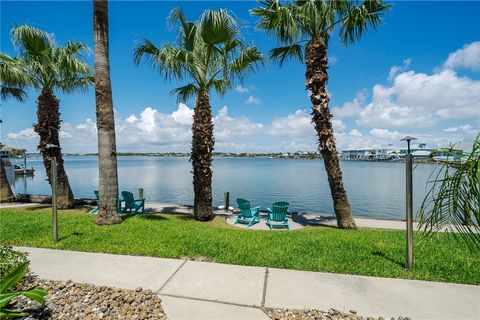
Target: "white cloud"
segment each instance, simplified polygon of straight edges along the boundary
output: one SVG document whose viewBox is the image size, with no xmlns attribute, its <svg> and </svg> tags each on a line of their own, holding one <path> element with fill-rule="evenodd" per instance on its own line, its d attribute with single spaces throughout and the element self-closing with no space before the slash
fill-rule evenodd
<svg viewBox="0 0 480 320">
<path fill-rule="evenodd" d="M 246 87 L 241 86 L 243 85 L 237 85 L 235 88 L 236 91 L 240 93 L 245 93 L 249 92 L 249 89 Z"/>
<path fill-rule="evenodd" d="M 461 68 L 470 69 L 474 71 L 480 71 L 480 41 L 477 41 L 464 45 L 463 48 L 459 49 L 454 52 L 450 53 L 447 59 L 444 64 L 444 68 L 453 69 L 457 69 Z"/>
<path fill-rule="evenodd" d="M 335 117 L 340 118 L 344 118 L 356 116 L 363 110 L 363 105 L 366 99 L 367 95 L 366 90 L 362 90 L 358 92 L 357 93 L 355 97 L 352 101 L 348 101 L 343 104 L 342 107 L 335 107 L 332 109 L 332 113 Z"/>
<path fill-rule="evenodd" d="M 178 109 L 172 113 L 172 117 L 174 120 L 176 122 L 183 125 L 191 125 L 193 121 L 193 117 L 194 111 L 193 109 L 188 108 L 188 106 L 182 103 L 180 103 Z"/>
<path fill-rule="evenodd" d="M 388 80 L 392 81 L 395 77 L 398 74 L 408 69 L 411 63 L 411 59 L 410 58 L 403 60 L 403 65 L 401 66 L 392 66 L 389 72 L 388 76 Z"/>
<path fill-rule="evenodd" d="M 356 136 L 361 137 L 364 135 L 356 129 L 352 129 L 348 134 L 352 136 Z"/>
<path fill-rule="evenodd" d="M 245 117 L 233 118 L 228 115 L 228 109 L 225 105 L 213 119 L 214 123 L 214 133 L 215 137 L 218 142 L 227 142 L 234 137 L 256 134 L 265 126 L 260 123 L 256 123 Z"/>
<path fill-rule="evenodd" d="M 430 127 L 442 121 L 451 120 L 473 119 L 480 120 L 480 82 L 466 77 L 460 77 L 454 71 L 446 69 L 431 75 L 410 71 L 402 73 L 396 76 L 392 86 L 374 85 L 372 102 L 361 111 L 357 124 L 370 127 Z"/>
<path fill-rule="evenodd" d="M 370 131 L 371 136 L 378 138 L 382 138 L 388 140 L 400 140 L 402 136 L 398 131 L 391 131 L 387 129 L 383 129 L 375 128 L 371 130 Z"/>
<path fill-rule="evenodd" d="M 247 104 L 257 104 L 257 105 L 261 103 L 261 99 L 258 98 L 253 96 L 254 95 L 250 95 L 246 101 L 244 102 Z"/>
<path fill-rule="evenodd" d="M 479 127 L 475 127 L 471 125 L 467 124 L 468 125 L 463 125 L 458 127 L 459 131 L 461 131 L 471 136 L 475 136 L 480 132 L 480 128 Z"/>
<path fill-rule="evenodd" d="M 306 111 L 302 110 L 297 110 L 294 114 L 290 114 L 285 117 L 282 117 L 274 119 L 271 125 L 269 130 L 270 134 L 277 136 L 296 137 L 315 136 L 315 132 L 310 116 Z"/>
<path fill-rule="evenodd" d="M 442 130 L 445 132 L 456 132 L 458 131 L 458 127 L 450 127 Z"/>
<path fill-rule="evenodd" d="M 339 132 L 343 131 L 346 127 L 346 126 L 342 120 L 336 119 L 332 119 L 332 125 L 334 132 Z"/>
<path fill-rule="evenodd" d="M 8 133 L 7 136 L 8 139 L 17 140 L 29 139 L 33 138 L 37 138 L 38 136 L 35 132 L 33 128 L 26 128 L 28 129 L 24 129 L 16 133 Z"/>
</svg>

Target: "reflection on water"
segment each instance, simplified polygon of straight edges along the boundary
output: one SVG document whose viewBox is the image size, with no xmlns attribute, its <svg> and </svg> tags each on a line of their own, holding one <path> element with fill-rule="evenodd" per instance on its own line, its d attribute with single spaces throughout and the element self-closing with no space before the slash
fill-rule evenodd
<svg viewBox="0 0 480 320">
<path fill-rule="evenodd" d="M 213 195 L 214 205 L 222 205 L 224 192 L 229 191 L 232 204 L 237 197 L 248 198 L 254 205 L 269 206 L 274 202 L 282 200 L 290 203 L 293 211 L 325 213 L 333 213 L 333 207 L 325 171 L 322 161 L 316 160 L 299 160 L 244 158 L 217 158 L 214 160 Z M 400 163 L 360 162 L 342 161 L 342 167 L 345 186 L 347 190 L 354 215 L 385 218 L 404 219 L 405 209 L 405 165 Z M 144 188 L 144 194 L 147 200 L 183 204 L 191 204 L 193 200 L 191 165 L 187 158 L 127 157 L 120 157 L 118 163 L 120 190 L 129 190 L 135 193 L 138 188 Z M 65 165 L 75 197 L 93 197 L 93 190 L 97 189 L 98 179 L 98 166 L 97 157 L 65 157 Z M 50 193 L 42 161 L 37 158 L 28 160 L 28 167 L 32 166 L 36 169 L 35 176 L 17 177 L 16 188 L 18 193 L 46 194 Z M 414 172 L 414 209 L 418 208 L 425 194 L 426 183 L 435 165 L 418 165 Z"/>
</svg>

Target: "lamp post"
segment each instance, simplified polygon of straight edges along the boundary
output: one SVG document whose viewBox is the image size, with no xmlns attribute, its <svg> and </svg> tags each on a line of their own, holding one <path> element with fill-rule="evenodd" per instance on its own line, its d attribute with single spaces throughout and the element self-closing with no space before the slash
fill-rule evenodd
<svg viewBox="0 0 480 320">
<path fill-rule="evenodd" d="M 54 155 L 51 159 L 51 177 L 52 199 L 52 221 L 53 241 L 58 243 L 58 225 L 57 202 L 57 163 L 56 158 Z M 46 146 L 49 150 L 53 150 L 55 148 L 59 148 L 59 146 L 52 144 L 47 144 Z"/>
<path fill-rule="evenodd" d="M 410 141 L 417 139 L 411 136 L 407 136 L 400 140 L 403 141 L 407 141 L 406 166 L 406 218 L 407 240 L 407 262 L 406 266 L 408 270 L 413 268 L 413 189 L 412 170 L 413 164 L 411 151 L 410 146 Z"/>
</svg>

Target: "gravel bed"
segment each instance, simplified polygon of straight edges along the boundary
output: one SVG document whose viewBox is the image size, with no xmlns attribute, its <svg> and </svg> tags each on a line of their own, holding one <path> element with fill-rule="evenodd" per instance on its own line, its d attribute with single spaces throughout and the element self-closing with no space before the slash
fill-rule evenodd
<svg viewBox="0 0 480 320">
<path fill-rule="evenodd" d="M 31 320 L 36 319 L 79 319 L 92 320 L 96 319 L 115 320 L 137 319 L 141 320 L 146 319 L 157 319 L 162 320 L 167 319 L 161 305 L 161 299 L 150 290 L 144 290 L 140 287 L 135 290 L 126 290 L 103 286 L 98 286 L 81 283 L 75 283 L 71 281 L 64 282 L 40 280 L 33 278 L 28 279 L 26 286 L 39 285 L 45 288 L 49 293 L 46 299 L 46 303 L 42 306 L 35 302 L 23 297 L 19 298 L 14 307 L 16 309 L 30 310 L 33 313 L 25 319 Z"/>
<path fill-rule="evenodd" d="M 342 312 L 335 309 L 331 309 L 327 311 L 320 310 L 314 309 L 274 309 L 268 308 L 264 310 L 267 315 L 273 320 L 411 320 L 411 318 L 405 317 L 392 318 L 386 319 L 383 317 L 362 316 L 357 314 L 356 310 L 351 310 L 348 312 Z"/>
</svg>

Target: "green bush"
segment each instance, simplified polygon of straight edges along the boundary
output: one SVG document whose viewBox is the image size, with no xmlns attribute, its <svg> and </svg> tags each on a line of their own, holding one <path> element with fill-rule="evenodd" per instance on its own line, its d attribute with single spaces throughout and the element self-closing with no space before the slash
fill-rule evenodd
<svg viewBox="0 0 480 320">
<path fill-rule="evenodd" d="M 6 275 L 10 273 L 15 268 L 24 263 L 29 261 L 26 253 L 20 252 L 13 250 L 12 246 L 8 245 L 4 245 L 0 244 L 0 278 L 2 278 Z"/>
<path fill-rule="evenodd" d="M 28 316 L 28 310 L 20 310 L 10 309 L 10 307 L 14 307 L 15 300 L 18 296 L 22 295 L 35 301 L 41 304 L 45 304 L 45 296 L 49 293 L 43 288 L 38 286 L 27 289 L 29 290 L 19 291 L 15 291 L 16 284 L 20 282 L 28 271 L 28 261 L 27 261 L 17 266 L 7 274 L 0 278 L 0 319 L 14 318 Z"/>
</svg>

